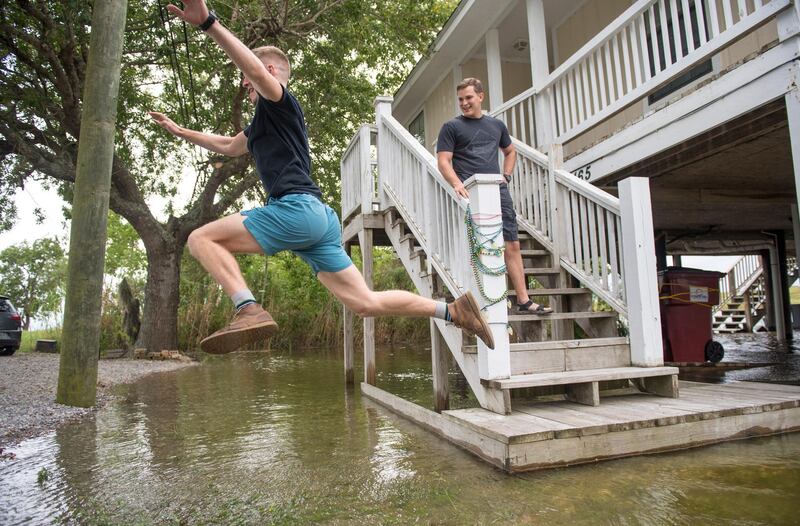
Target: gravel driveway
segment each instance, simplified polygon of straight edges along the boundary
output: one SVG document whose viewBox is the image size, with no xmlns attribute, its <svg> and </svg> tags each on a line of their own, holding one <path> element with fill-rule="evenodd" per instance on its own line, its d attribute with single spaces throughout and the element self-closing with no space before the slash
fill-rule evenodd
<svg viewBox="0 0 800 526">
<path fill-rule="evenodd" d="M 23 440 L 53 429 L 65 422 L 75 420 L 94 411 L 112 399 L 111 386 L 130 383 L 146 375 L 157 372 L 171 371 L 196 364 L 196 362 L 158 361 L 122 359 L 99 360 L 97 400 L 96 407 L 87 409 L 64 406 L 55 402 L 59 364 L 59 354 L 18 353 L 7 357 L 0 357 L 0 451 Z"/>
</svg>

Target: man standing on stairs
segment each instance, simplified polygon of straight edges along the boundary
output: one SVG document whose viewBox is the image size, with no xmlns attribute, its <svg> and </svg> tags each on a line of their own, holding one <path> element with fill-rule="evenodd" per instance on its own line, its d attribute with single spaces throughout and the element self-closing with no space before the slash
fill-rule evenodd
<svg viewBox="0 0 800 526">
<path fill-rule="evenodd" d="M 484 98 L 483 86 L 480 80 L 473 78 L 466 78 L 457 85 L 457 96 L 462 115 L 445 123 L 440 130 L 437 145 L 437 158 L 439 170 L 458 195 L 468 199 L 469 195 L 462 182 L 477 173 L 493 174 L 499 172 L 498 149 L 504 154 L 503 173 L 506 183 L 500 185 L 503 234 L 505 245 L 504 257 L 508 275 L 516 293 L 517 308 L 521 313 L 550 314 L 553 309 L 535 303 L 529 297 L 522 259 L 515 212 L 507 183 L 511 180 L 516 160 L 516 153 L 505 123 L 491 116 L 483 115 L 481 106 Z"/>
<path fill-rule="evenodd" d="M 289 249 L 310 265 L 323 285 L 350 309 L 361 316 L 397 315 L 438 317 L 480 337 L 490 349 L 494 347 L 492 334 L 474 298 L 469 292 L 448 305 L 404 291 L 371 291 L 342 247 L 340 223 L 336 213 L 323 203 L 320 189 L 311 178 L 311 163 L 305 121 L 301 106 L 288 87 L 291 69 L 287 56 L 278 48 L 269 45 L 251 51 L 209 11 L 204 0 L 183 0 L 184 10 L 169 4 L 170 13 L 206 32 L 223 50 L 243 74 L 242 84 L 255 108 L 253 120 L 245 130 L 231 137 L 209 134 L 183 128 L 161 113 L 149 112 L 155 122 L 174 135 L 219 154 L 237 156 L 251 153 L 255 159 L 256 169 L 269 196 L 268 205 L 221 218 L 192 232 L 187 240 L 190 251 L 232 299 L 237 312 L 231 323 L 201 341 L 201 350 L 211 353 L 226 353 L 267 338 L 277 330 L 277 325 L 268 312 L 259 305 L 249 289 L 233 254 L 238 253 L 262 253 L 269 255 Z"/>
</svg>

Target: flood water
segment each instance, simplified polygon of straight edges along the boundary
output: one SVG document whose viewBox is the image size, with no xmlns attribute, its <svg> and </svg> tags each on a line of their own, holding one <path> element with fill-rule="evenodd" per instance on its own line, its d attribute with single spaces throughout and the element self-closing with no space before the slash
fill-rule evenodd
<svg viewBox="0 0 800 526">
<path fill-rule="evenodd" d="M 771 525 L 800 523 L 800 433 L 732 442 L 698 449 L 510 476 L 377 406 L 343 385 L 341 353 L 321 349 L 280 353 L 242 353 L 206 359 L 203 366 L 152 376 L 120 390 L 121 397 L 89 419 L 13 447 L 17 459 L 0 461 L 0 524 L 515 524 L 698 524 Z M 431 405 L 429 351 L 405 348 L 378 351 L 378 386 L 425 405 Z M 760 368 L 762 379 L 797 372 L 800 354 L 794 347 L 779 348 L 758 337 L 737 344 L 742 353 L 756 353 L 740 361 L 762 361 L 759 353 L 779 353 L 784 368 Z M 454 405 L 468 406 L 474 403 L 452 374 Z M 756 374 L 753 369 L 719 374 L 713 381 L 728 381 L 729 375 Z"/>
</svg>

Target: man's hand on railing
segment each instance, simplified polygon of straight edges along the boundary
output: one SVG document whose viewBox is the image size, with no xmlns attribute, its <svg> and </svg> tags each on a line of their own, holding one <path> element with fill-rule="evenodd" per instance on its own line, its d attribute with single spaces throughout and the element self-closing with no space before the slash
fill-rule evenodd
<svg viewBox="0 0 800 526">
<path fill-rule="evenodd" d="M 469 194 L 461 181 L 460 181 L 453 185 L 454 191 L 455 189 L 456 194 L 463 198 L 468 200 L 469 198 Z"/>
</svg>

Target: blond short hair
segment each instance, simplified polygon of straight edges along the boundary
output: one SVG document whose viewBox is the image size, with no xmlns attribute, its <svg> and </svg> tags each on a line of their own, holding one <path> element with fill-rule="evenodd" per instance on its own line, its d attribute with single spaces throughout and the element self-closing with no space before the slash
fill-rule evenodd
<svg viewBox="0 0 800 526">
<path fill-rule="evenodd" d="M 484 89 L 482 83 L 479 79 L 470 77 L 471 78 L 466 78 L 461 81 L 457 86 L 457 92 L 469 86 L 472 86 L 477 94 L 480 94 L 484 92 Z"/>
<path fill-rule="evenodd" d="M 252 50 L 257 57 L 263 61 L 271 59 L 279 69 L 283 70 L 284 75 L 287 82 L 291 74 L 291 66 L 288 58 L 284 52 L 275 46 L 262 46 Z"/>
</svg>

